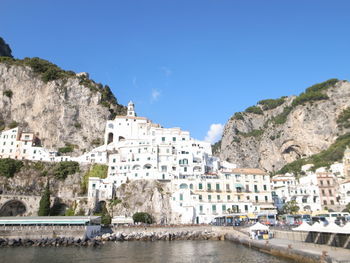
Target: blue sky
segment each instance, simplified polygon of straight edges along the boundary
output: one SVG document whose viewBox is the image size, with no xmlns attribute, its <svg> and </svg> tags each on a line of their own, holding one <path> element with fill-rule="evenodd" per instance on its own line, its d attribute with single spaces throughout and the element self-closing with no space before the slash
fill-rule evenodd
<svg viewBox="0 0 350 263">
<path fill-rule="evenodd" d="M 223 124 L 237 111 L 241 111 L 262 99 L 279 97 L 285 95 L 297 95 L 310 85 L 332 78 L 349 79 L 350 63 L 350 1 L 294 0 L 266 0 L 246 1 L 230 0 L 130 0 L 124 1 L 62 0 L 1 0 L 0 34 L 11 47 L 14 56 L 19 58 L 37 56 L 48 60 L 65 69 L 80 72 L 89 72 L 92 79 L 110 86 L 120 103 L 125 104 L 130 100 L 135 101 L 138 116 L 146 116 L 165 127 L 180 127 L 191 132 L 194 138 L 204 139 L 212 124 Z M 215 125 L 211 137 L 215 137 L 221 125 Z"/>
</svg>

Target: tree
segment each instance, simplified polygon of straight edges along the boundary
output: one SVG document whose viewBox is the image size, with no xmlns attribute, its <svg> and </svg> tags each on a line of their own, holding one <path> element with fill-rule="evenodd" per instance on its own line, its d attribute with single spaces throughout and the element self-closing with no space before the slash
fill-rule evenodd
<svg viewBox="0 0 350 263">
<path fill-rule="evenodd" d="M 0 159 L 0 176 L 4 176 L 9 178 L 14 176 L 15 174 L 15 173 L 19 172 L 23 165 L 23 162 L 21 161 L 8 158 L 4 158 L 6 159 Z"/>
<path fill-rule="evenodd" d="M 135 223 L 141 222 L 140 223 L 152 224 L 153 220 L 151 215 L 145 212 L 138 212 L 133 215 L 134 224 Z"/>
<path fill-rule="evenodd" d="M 46 187 L 40 201 L 39 206 L 38 216 L 49 216 L 50 214 L 50 190 L 49 181 L 48 179 Z"/>
<path fill-rule="evenodd" d="M 297 204 L 298 203 L 294 200 L 286 202 L 282 208 L 283 213 L 286 214 L 293 214 L 298 212 L 300 208 Z"/>
<path fill-rule="evenodd" d="M 117 198 L 113 198 L 115 199 L 110 199 L 108 205 L 109 203 L 109 207 L 111 211 L 111 216 L 113 219 L 113 210 L 115 206 L 122 202 L 123 201 Z"/>
<path fill-rule="evenodd" d="M 349 212 L 350 214 L 350 203 L 348 203 L 343 211 L 344 212 Z"/>
</svg>

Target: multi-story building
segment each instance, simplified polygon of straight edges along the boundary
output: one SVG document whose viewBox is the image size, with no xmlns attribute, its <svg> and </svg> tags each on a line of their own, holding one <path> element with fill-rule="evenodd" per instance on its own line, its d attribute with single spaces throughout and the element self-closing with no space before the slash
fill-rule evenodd
<svg viewBox="0 0 350 263">
<path fill-rule="evenodd" d="M 297 179 L 291 174 L 273 176 L 272 181 L 272 193 L 274 201 L 275 206 L 281 209 L 286 202 L 294 200 L 298 205 L 301 212 L 312 212 L 321 210 L 321 206 L 320 195 L 317 178 L 315 173 L 309 173 L 305 176 L 301 177 Z"/>
<path fill-rule="evenodd" d="M 240 213 L 263 213 L 275 212 L 272 202 L 270 180 L 269 176 L 259 169 L 244 169 L 232 168 L 236 166 L 220 160 L 212 155 L 210 143 L 196 140 L 190 137 L 190 133 L 179 128 L 164 128 L 143 117 L 136 117 L 133 103 L 128 103 L 127 116 L 117 116 L 114 120 L 108 121 L 106 125 L 105 145 L 108 156 L 108 175 L 107 179 L 90 178 L 88 193 L 91 202 L 98 200 L 113 198 L 114 189 L 129 180 L 148 179 L 158 180 L 169 183 L 171 191 L 171 205 L 174 211 L 179 215 L 178 222 L 187 223 L 208 223 L 217 216 L 231 212 Z"/>
<path fill-rule="evenodd" d="M 339 195 L 338 191 L 339 187 L 337 180 L 337 178 L 334 174 L 325 172 L 318 172 L 320 173 L 316 173 L 318 184 L 318 186 L 320 190 L 320 197 L 322 208 L 326 208 L 328 209 L 330 208 L 336 211 L 338 211 L 339 207 Z"/>
</svg>

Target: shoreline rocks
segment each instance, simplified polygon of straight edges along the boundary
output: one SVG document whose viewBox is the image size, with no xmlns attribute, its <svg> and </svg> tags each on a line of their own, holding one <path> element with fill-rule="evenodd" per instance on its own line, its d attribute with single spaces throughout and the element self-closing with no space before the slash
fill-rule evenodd
<svg viewBox="0 0 350 263">
<path fill-rule="evenodd" d="M 17 247 L 22 246 L 27 247 L 31 246 L 36 247 L 65 247 L 69 246 L 86 247 L 96 247 L 106 243 L 107 242 L 141 241 L 165 241 L 188 240 L 223 240 L 224 236 L 212 231 L 181 231 L 173 233 L 165 231 L 166 232 L 148 232 L 134 232 L 130 233 L 118 232 L 102 234 L 102 235 L 91 238 L 85 238 L 61 237 L 52 238 L 32 239 L 21 238 L 15 239 L 8 239 L 0 238 L 0 247 Z"/>
</svg>

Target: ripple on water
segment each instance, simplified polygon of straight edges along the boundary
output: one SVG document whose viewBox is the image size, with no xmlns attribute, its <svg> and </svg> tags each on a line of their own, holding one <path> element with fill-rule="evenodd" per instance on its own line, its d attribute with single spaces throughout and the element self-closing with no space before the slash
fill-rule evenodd
<svg viewBox="0 0 350 263">
<path fill-rule="evenodd" d="M 283 259 L 280 259 L 234 243 L 229 241 L 180 241 L 168 242 L 164 241 L 148 242 L 124 242 L 108 243 L 97 248 L 75 247 L 32 247 L 0 248 L 0 262 L 21 263 L 33 262 L 34 263 L 68 263 L 73 262 L 96 263 L 165 263 L 209 263 L 213 262 L 218 263 L 279 263 L 294 262 Z"/>
</svg>

